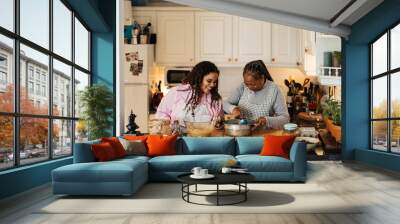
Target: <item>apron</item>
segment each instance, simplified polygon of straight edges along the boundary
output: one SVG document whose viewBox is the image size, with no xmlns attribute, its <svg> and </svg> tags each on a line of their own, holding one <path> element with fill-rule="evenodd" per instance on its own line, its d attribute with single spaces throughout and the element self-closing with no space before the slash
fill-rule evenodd
<svg viewBox="0 0 400 224">
<path fill-rule="evenodd" d="M 193 114 L 192 115 L 192 110 L 185 108 L 185 104 L 180 104 L 176 109 L 177 112 L 176 117 L 178 121 L 181 126 L 185 126 L 184 121 L 199 122 L 209 122 L 212 120 L 212 116 L 209 114 L 209 110 L 205 104 L 199 104 L 195 109 Z"/>
<path fill-rule="evenodd" d="M 270 94 L 265 94 L 265 90 L 256 92 L 250 90 L 249 88 L 245 87 L 242 95 L 238 103 L 241 112 L 247 119 L 254 120 L 258 119 L 259 117 L 272 116 L 274 113 L 272 107 L 272 102 L 273 104 L 271 97 L 267 97 L 265 96 L 268 95 L 272 95 Z"/>
</svg>

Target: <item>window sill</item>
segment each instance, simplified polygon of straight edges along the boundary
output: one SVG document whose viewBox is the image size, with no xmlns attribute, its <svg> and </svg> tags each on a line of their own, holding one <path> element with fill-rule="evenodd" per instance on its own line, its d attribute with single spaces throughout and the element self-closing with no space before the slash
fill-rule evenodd
<svg viewBox="0 0 400 224">
<path fill-rule="evenodd" d="M 71 159 L 72 161 L 73 156 L 67 156 L 69 157 L 65 157 L 57 159 L 50 160 L 33 164 L 29 165 L 25 165 L 20 167 L 12 168 L 2 171 L 0 171 L 0 176 L 3 175 L 9 174 L 11 173 L 18 172 L 41 166 L 64 161 Z"/>
</svg>

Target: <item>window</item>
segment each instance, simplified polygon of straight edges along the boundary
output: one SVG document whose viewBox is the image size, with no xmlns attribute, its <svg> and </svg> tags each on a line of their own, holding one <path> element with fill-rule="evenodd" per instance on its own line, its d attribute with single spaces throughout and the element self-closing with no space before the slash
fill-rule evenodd
<svg viewBox="0 0 400 224">
<path fill-rule="evenodd" d="M 371 57 L 371 77 L 370 75 L 371 88 L 371 149 L 394 153 L 400 153 L 400 92 L 397 87 L 400 86 L 400 24 L 388 30 L 370 45 Z"/>
<path fill-rule="evenodd" d="M 36 95 L 38 95 L 39 97 L 40 93 L 40 84 L 36 84 Z"/>
<path fill-rule="evenodd" d="M 20 0 L 20 32 L 23 37 L 47 49 L 49 48 L 49 13 L 44 13 L 49 11 L 49 0 L 34 0 L 36 1 L 28 0 Z"/>
<path fill-rule="evenodd" d="M 79 113 L 74 113 L 76 102 L 79 98 L 78 94 L 84 86 L 88 86 L 91 74 L 90 67 L 90 32 L 85 24 L 77 17 L 67 1 L 59 0 L 0 0 L 0 141 L 0 170 L 10 169 L 29 164 L 41 162 L 65 156 L 72 155 L 76 135 L 81 139 L 87 139 L 86 125 L 82 124 L 78 128 L 79 120 Z M 18 88 L 15 88 L 14 77 L 17 77 Z M 2 88 L 3 82 L 7 86 Z M 14 20 L 20 22 L 14 24 Z M 14 58 L 20 58 L 16 62 Z M 17 95 L 14 91 L 19 91 Z M 18 111 L 13 110 L 18 107 Z"/>
<path fill-rule="evenodd" d="M 32 81 L 29 81 L 28 84 L 28 92 L 29 94 L 33 94 L 34 92 L 34 85 Z"/>
<path fill-rule="evenodd" d="M 0 3 L 0 26 L 11 31 L 15 30 L 14 29 L 13 19 L 14 17 L 14 12 L 13 7 L 14 9 L 13 3 L 14 5 L 14 0 L 1 0 Z"/>
<path fill-rule="evenodd" d="M 0 91 L 3 91 L 4 93 L 7 83 L 7 56 L 5 54 L 1 53 L 0 54 L 0 85 L 1 90 Z"/>
<path fill-rule="evenodd" d="M 64 88 L 65 83 L 69 83 L 72 84 L 72 70 L 71 66 L 65 64 L 55 59 L 53 61 L 54 66 L 53 75 L 54 82 L 53 80 L 53 90 L 55 94 L 53 95 L 53 108 L 56 108 L 53 110 L 53 114 L 60 114 L 60 108 L 55 105 L 54 104 L 59 104 L 58 97 L 60 97 L 61 102 L 64 103 L 64 96 L 68 96 L 71 102 L 67 102 L 72 105 L 72 90 Z M 68 116 L 68 117 L 72 116 L 72 107 L 71 109 L 70 107 L 66 109 L 65 114 L 61 112 L 62 116 Z"/>
<path fill-rule="evenodd" d="M 5 72 L 1 71 L 0 72 L 0 84 L 5 85 L 7 84 L 7 74 Z"/>
<path fill-rule="evenodd" d="M 46 97 L 46 86 L 43 86 L 42 84 L 42 96 Z"/>
<path fill-rule="evenodd" d="M 14 45 L 13 40 L 0 33 L 0 112 L 13 112 L 14 104 L 13 98 L 14 92 L 14 86 L 13 79 L 14 73 L 10 61 L 11 58 L 13 58 Z M 0 17 L 0 21 L 2 20 L 4 15 L 1 15 L 3 13 L 3 9 L 0 8 Z M 0 1 L 0 7 L 3 5 L 4 1 Z M 0 151 L 2 146 L 0 140 Z M 1 159 L 0 162 L 1 165 Z M 1 26 L 1 21 L 0 25 Z M 1 135 L 0 138 L 1 140 Z"/>
<path fill-rule="evenodd" d="M 3 68 L 7 68 L 7 56 L 3 54 L 0 54 L 0 67 Z"/>
<path fill-rule="evenodd" d="M 75 18 L 75 42 L 76 40 L 75 47 L 75 58 L 76 64 L 77 64 L 86 69 L 90 68 L 89 67 L 89 33 L 87 30 L 77 18 Z"/>
<path fill-rule="evenodd" d="M 54 52 L 67 59 L 71 61 L 71 53 L 72 43 L 71 41 L 72 37 L 71 32 L 72 34 L 72 25 L 71 21 L 72 17 L 72 12 L 59 0 L 53 0 L 53 16 L 54 16 L 53 20 L 54 26 L 53 32 L 54 40 L 53 38 L 54 44 Z"/>
<path fill-rule="evenodd" d="M 36 72 L 36 76 L 35 76 L 37 81 L 40 81 L 40 70 L 37 69 Z"/>
<path fill-rule="evenodd" d="M 29 66 L 29 68 L 28 75 L 30 80 L 33 80 L 34 78 L 34 70 L 32 66 Z"/>
</svg>

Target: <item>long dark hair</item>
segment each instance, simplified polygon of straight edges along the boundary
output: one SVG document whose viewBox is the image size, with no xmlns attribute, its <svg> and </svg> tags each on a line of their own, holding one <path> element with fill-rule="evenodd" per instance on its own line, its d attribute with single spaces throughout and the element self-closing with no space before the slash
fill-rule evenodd
<svg viewBox="0 0 400 224">
<path fill-rule="evenodd" d="M 185 108 L 194 110 L 200 102 L 202 96 L 202 92 L 201 87 L 203 80 L 204 76 L 208 75 L 208 74 L 213 72 L 219 75 L 219 71 L 217 67 L 214 63 L 207 61 L 202 61 L 194 66 L 192 70 L 188 74 L 182 82 L 184 84 L 190 84 L 192 90 L 188 101 Z M 211 106 L 215 106 L 221 98 L 220 94 L 218 92 L 218 80 L 216 87 L 210 91 L 211 95 Z"/>
<path fill-rule="evenodd" d="M 266 66 L 262 60 L 254 60 L 256 61 L 252 61 L 246 64 L 243 71 L 243 76 L 247 74 L 251 75 L 252 76 L 257 80 L 263 78 L 265 82 L 266 80 L 273 81 L 273 80 Z"/>
</svg>

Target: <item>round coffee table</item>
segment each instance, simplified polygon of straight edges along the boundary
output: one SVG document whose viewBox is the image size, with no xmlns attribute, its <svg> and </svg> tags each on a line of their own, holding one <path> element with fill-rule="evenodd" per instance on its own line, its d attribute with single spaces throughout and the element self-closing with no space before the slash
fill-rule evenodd
<svg viewBox="0 0 400 224">
<path fill-rule="evenodd" d="M 225 174 L 219 173 L 213 174 L 215 177 L 211 179 L 194 179 L 190 177 L 191 173 L 179 175 L 177 178 L 182 184 L 182 199 L 189 203 L 203 205 L 217 205 L 217 206 L 238 204 L 247 200 L 247 193 L 249 190 L 246 184 L 255 180 L 255 178 L 253 175 L 246 173 L 231 173 Z M 190 196 L 216 197 L 216 204 L 206 204 L 194 202 L 190 200 Z M 240 196 L 239 200 L 229 203 L 221 203 L 221 197 L 231 197 L 234 196 Z M 215 190 L 198 190 L 196 185 L 213 185 L 217 186 Z M 220 189 L 220 185 L 234 185 L 238 186 L 237 190 L 228 190 Z M 196 186 L 194 191 L 190 191 L 190 186 L 194 186 L 192 185 Z M 214 192 L 216 194 L 205 194 L 210 192 Z"/>
</svg>

